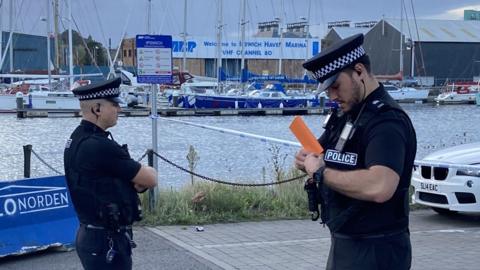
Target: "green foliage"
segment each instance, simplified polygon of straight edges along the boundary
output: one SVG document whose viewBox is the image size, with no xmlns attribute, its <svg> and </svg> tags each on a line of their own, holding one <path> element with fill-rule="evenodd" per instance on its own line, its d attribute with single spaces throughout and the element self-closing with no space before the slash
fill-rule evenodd
<svg viewBox="0 0 480 270">
<path fill-rule="evenodd" d="M 168 190 L 160 190 L 159 199 L 154 211 L 145 213 L 144 224 L 153 225 L 182 224 L 200 224 L 272 219 L 304 218 L 308 217 L 306 194 L 303 190 L 303 180 L 296 181 L 272 187 L 246 187 L 228 186 L 220 184 L 203 182 L 190 186 L 186 186 L 182 189 L 178 191 Z M 195 202 L 191 200 L 198 193 L 204 194 L 203 199 Z M 288 177 L 293 177 L 298 173 L 291 171 Z M 146 196 L 141 199 L 144 204 L 147 202 Z"/>
<path fill-rule="evenodd" d="M 72 30 L 72 40 L 73 48 L 74 64 L 79 66 L 90 65 L 94 65 L 94 61 L 100 66 L 104 65 L 108 65 L 107 48 L 103 47 L 102 43 L 95 40 L 90 36 L 85 39 L 81 36 L 79 32 Z M 60 41 L 61 47 L 66 48 L 68 44 L 68 31 L 63 31 L 60 35 L 59 43 Z M 90 53 L 87 53 L 89 49 Z"/>
</svg>

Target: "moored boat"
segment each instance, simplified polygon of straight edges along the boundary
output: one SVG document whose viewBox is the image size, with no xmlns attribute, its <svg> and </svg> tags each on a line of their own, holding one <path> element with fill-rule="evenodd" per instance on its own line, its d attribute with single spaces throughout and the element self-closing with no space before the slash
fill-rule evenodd
<svg viewBox="0 0 480 270">
<path fill-rule="evenodd" d="M 447 91 L 440 94 L 434 100 L 439 104 L 476 104 L 476 94 L 480 93 L 480 89 L 479 82 L 458 82 L 456 83 L 451 83 L 447 84 Z"/>
<path fill-rule="evenodd" d="M 418 89 L 411 87 L 397 87 L 393 85 L 387 84 L 385 84 L 384 87 L 385 89 L 390 95 L 393 99 L 399 102 L 416 102 L 418 101 L 422 102 L 426 101 L 428 97 L 429 91 L 428 89 Z"/>
</svg>

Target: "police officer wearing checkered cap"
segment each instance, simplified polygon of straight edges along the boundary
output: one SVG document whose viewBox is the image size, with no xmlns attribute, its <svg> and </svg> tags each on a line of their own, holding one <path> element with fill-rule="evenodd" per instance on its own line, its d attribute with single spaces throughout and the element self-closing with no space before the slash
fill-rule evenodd
<svg viewBox="0 0 480 270">
<path fill-rule="evenodd" d="M 141 164 L 132 159 L 129 154 L 126 145 L 121 146 L 113 139 L 112 134 L 106 130 L 116 125 L 120 108 L 120 78 L 113 79 L 76 88 L 72 91 L 79 99 L 83 119 L 67 141 L 64 153 L 64 164 L 67 183 L 80 223 L 77 233 L 76 242 L 76 250 L 84 269 L 132 269 L 131 251 L 136 245 L 133 240 L 132 223 L 141 219 L 141 211 L 138 194 L 157 185 L 155 169 Z"/>
<path fill-rule="evenodd" d="M 311 153 L 302 148 L 295 156 L 295 167 L 308 173 L 310 178 L 304 186 L 309 193 L 309 208 L 320 215 L 322 223 L 328 227 L 331 233 L 331 247 L 326 269 L 411 269 L 411 248 L 409 232 L 409 195 L 408 191 L 416 152 L 416 134 L 409 117 L 391 97 L 370 71 L 370 62 L 362 45 L 364 37 L 361 33 L 342 40 L 323 51 L 303 64 L 313 77 L 318 80 L 330 99 L 338 104 L 340 111 L 332 111 L 323 125 L 325 130 L 318 140 L 325 150 L 322 154 Z"/>
</svg>

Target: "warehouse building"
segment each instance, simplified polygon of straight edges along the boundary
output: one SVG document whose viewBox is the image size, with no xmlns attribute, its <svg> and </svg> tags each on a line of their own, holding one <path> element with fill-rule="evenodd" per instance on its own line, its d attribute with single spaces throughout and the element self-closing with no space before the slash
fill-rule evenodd
<svg viewBox="0 0 480 270">
<path fill-rule="evenodd" d="M 365 36 L 365 48 L 370 55 L 373 63 L 372 69 L 375 74 L 394 74 L 400 71 L 400 34 L 402 28 L 403 75 L 433 81 L 437 85 L 442 84 L 447 80 L 457 80 L 470 81 L 480 74 L 480 21 L 442 20 L 403 20 L 403 27 L 400 20 L 392 19 L 384 19 L 377 23 Z"/>
<path fill-rule="evenodd" d="M 12 36 L 13 52 L 13 71 L 19 72 L 30 73 L 41 70 L 47 70 L 47 40 L 46 36 L 42 36 L 19 33 L 14 32 Z M 2 32 L 1 47 L 1 53 L 5 55 L 5 59 L 2 67 L 0 67 L 0 73 L 10 73 L 10 54 L 8 50 L 5 54 L 5 49 L 7 45 L 10 34 L 9 32 Z M 51 45 L 51 59 L 54 59 L 54 49 Z M 51 44 L 53 44 L 53 39 L 51 39 Z"/>
<path fill-rule="evenodd" d="M 356 23 L 353 28 L 351 21 L 342 21 L 329 23 L 330 30 L 321 42 L 323 50 L 338 40 L 360 33 L 365 35 L 364 46 L 372 61 L 372 73 L 379 75 L 391 75 L 398 74 L 400 70 L 400 33 L 404 32 L 402 38 L 403 71 L 404 78 L 417 78 L 420 83 L 428 85 L 440 85 L 447 81 L 467 81 L 478 80 L 480 73 L 480 20 L 403 20 L 403 27 L 400 19 L 384 19 L 377 22 Z"/>
</svg>

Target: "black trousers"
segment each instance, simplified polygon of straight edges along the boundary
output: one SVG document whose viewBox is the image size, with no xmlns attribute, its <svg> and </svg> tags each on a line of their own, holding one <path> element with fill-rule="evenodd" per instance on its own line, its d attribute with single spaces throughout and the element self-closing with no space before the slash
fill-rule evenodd
<svg viewBox="0 0 480 270">
<path fill-rule="evenodd" d="M 132 270 L 131 246 L 130 241 L 125 233 L 129 234 L 131 238 L 133 237 L 131 229 L 127 231 L 123 230 L 117 233 L 110 233 L 103 229 L 92 229 L 85 226 L 81 225 L 77 232 L 76 241 L 76 251 L 85 270 L 95 270 L 99 269 L 104 270 Z M 115 254 L 111 263 L 107 263 L 106 256 L 107 253 L 110 248 L 110 237 L 113 242 L 113 249 L 115 250 Z"/>
<path fill-rule="evenodd" d="M 326 270 L 356 270 L 360 269 L 365 270 L 407 270 L 411 268 L 412 253 L 409 232 L 403 232 L 395 235 L 375 238 L 359 239 L 344 237 L 337 237 L 332 234 L 330 251 Z"/>
</svg>

